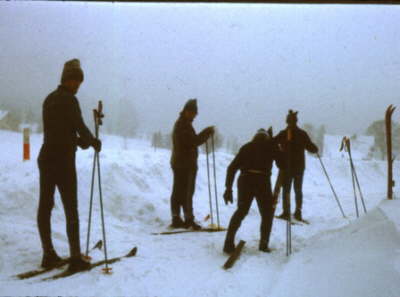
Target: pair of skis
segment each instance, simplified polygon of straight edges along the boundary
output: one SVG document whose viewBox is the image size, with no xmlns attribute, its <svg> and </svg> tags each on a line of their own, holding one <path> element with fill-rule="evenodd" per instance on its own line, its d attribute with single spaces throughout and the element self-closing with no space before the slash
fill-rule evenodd
<svg viewBox="0 0 400 297">
<path fill-rule="evenodd" d="M 28 279 L 50 272 L 54 270 L 62 267 L 69 263 L 70 259 L 68 258 L 64 258 L 58 263 L 54 266 L 49 268 L 42 268 L 33 270 L 18 274 L 13 276 L 21 280 Z M 106 264 L 105 260 L 95 262 L 91 263 L 88 270 L 80 271 L 75 271 L 73 272 L 66 270 L 49 277 L 44 278 L 41 280 L 53 280 L 66 277 L 71 276 L 78 273 L 88 271 L 96 267 L 101 265 Z M 111 264 L 120 261 L 125 258 L 129 258 L 135 256 L 137 252 L 137 247 L 132 248 L 127 254 L 122 256 L 109 259 L 107 261 L 107 264 Z M 93 251 L 95 249 L 101 249 L 103 244 L 101 240 L 89 251 Z"/>
</svg>

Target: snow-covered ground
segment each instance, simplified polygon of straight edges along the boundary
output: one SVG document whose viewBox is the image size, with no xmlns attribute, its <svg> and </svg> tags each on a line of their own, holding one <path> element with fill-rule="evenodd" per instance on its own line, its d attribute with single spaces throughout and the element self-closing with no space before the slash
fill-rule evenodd
<svg viewBox="0 0 400 297">
<path fill-rule="evenodd" d="M 166 230 L 170 222 L 169 201 L 172 179 L 169 163 L 170 151 L 161 149 L 154 151 L 146 141 L 129 139 L 125 148 L 123 139 L 115 136 L 104 136 L 101 158 L 107 239 L 109 257 L 119 256 L 138 246 L 137 256 L 112 265 L 113 275 L 103 275 L 100 268 L 56 281 L 40 281 L 41 277 L 27 280 L 17 280 L 12 275 L 36 268 L 40 265 L 41 249 L 36 224 L 39 187 L 36 157 L 41 144 L 41 135 L 35 134 L 31 137 L 32 161 L 22 162 L 22 134 L 0 130 L 2 152 L 0 159 L 0 295 L 57 295 L 126 296 L 279 296 L 320 297 L 331 296 L 400 297 L 400 200 L 386 201 L 386 162 L 354 160 L 369 213 L 356 220 L 348 158 L 323 159 L 347 217 L 343 219 L 317 158 L 308 157 L 304 185 L 304 215 L 312 224 L 308 226 L 292 226 L 293 253 L 289 259 L 285 254 L 286 225 L 278 219 L 274 221 L 270 244 L 276 250 L 269 255 L 258 251 L 259 214 L 255 202 L 237 235 L 237 240 L 242 239 L 247 242 L 241 257 L 234 267 L 227 272 L 221 268 L 226 259 L 222 249 L 225 233 L 192 233 L 168 236 L 155 236 L 150 233 Z M 79 183 L 79 205 L 81 225 L 81 246 L 85 247 L 93 151 L 78 151 L 77 164 Z M 209 212 L 205 154 L 201 153 L 194 204 L 196 218 L 203 226 L 210 223 L 202 221 Z M 216 155 L 217 183 L 219 192 L 221 224 L 226 227 L 236 205 L 224 206 L 222 198 L 226 169 L 233 156 L 219 151 Z M 68 245 L 65 230 L 65 218 L 60 200 L 57 195 L 52 217 L 54 245 L 60 255 L 68 255 Z M 92 245 L 101 237 L 100 212 L 96 198 L 93 218 Z M 394 171 L 394 179 L 400 183 L 400 165 L 397 160 Z M 102 259 L 102 252 L 95 250 L 92 255 L 94 260 Z M 400 193 L 398 186 L 395 190 L 396 199 Z"/>
</svg>

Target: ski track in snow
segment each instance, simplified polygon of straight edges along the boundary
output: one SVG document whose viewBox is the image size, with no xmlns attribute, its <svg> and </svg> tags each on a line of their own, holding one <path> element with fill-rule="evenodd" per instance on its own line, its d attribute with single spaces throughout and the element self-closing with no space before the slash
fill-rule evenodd
<svg viewBox="0 0 400 297">
<path fill-rule="evenodd" d="M 40 282 L 41 277 L 22 281 L 14 279 L 12 275 L 39 267 L 41 251 L 36 221 L 39 187 L 36 157 L 41 144 L 41 135 L 33 134 L 31 140 L 32 161 L 22 162 L 22 136 L 17 133 L 0 131 L 4 152 L 1 159 L 0 181 L 2 185 L 0 196 L 0 295 L 49 295 L 144 296 L 300 296 L 304 297 L 337 296 L 371 296 L 397 297 L 400 290 L 400 246 L 399 201 L 382 201 L 386 196 L 386 162 L 355 159 L 355 164 L 367 207 L 370 212 L 365 216 L 359 203 L 362 217 L 356 221 L 349 163 L 347 158 L 323 159 L 348 219 L 343 219 L 317 158 L 307 156 L 307 168 L 304 180 L 304 197 L 303 216 L 311 221 L 311 226 L 292 226 L 293 254 L 288 260 L 285 254 L 286 223 L 275 219 L 269 245 L 276 250 L 270 254 L 259 253 L 258 246 L 260 217 L 255 202 L 235 238 L 247 241 L 241 256 L 233 268 L 227 271 L 221 268 L 227 257 L 221 252 L 226 232 L 210 233 L 196 233 L 162 236 L 155 236 L 150 233 L 166 230 L 170 222 L 170 195 L 172 183 L 172 173 L 169 165 L 170 151 L 162 149 L 154 150 L 146 140 L 127 140 L 127 149 L 123 149 L 120 136 L 104 136 L 101 157 L 102 181 L 109 258 L 122 255 L 138 245 L 138 255 L 112 265 L 113 275 L 103 275 L 100 268 L 61 280 Z M 78 190 L 82 252 L 85 250 L 89 196 L 93 155 L 92 150 L 77 152 Z M 202 220 L 209 212 L 205 154 L 200 154 L 194 209 L 197 220 L 205 226 L 209 223 Z M 217 152 L 217 183 L 219 195 L 220 221 L 225 227 L 237 205 L 225 206 L 222 197 L 227 166 L 234 156 L 223 152 Z M 65 216 L 57 193 L 52 219 L 53 241 L 59 255 L 68 255 L 68 244 L 65 232 Z M 100 209 L 95 193 L 91 245 L 101 238 Z M 394 179 L 399 181 L 399 161 L 394 166 Z M 92 254 L 94 260 L 103 258 L 102 251 L 95 250 Z M 271 177 L 274 183 L 276 176 L 276 169 Z M 276 214 L 282 212 L 279 204 Z M 395 187 L 395 197 L 400 195 Z M 236 203 L 236 188 L 234 194 Z"/>
</svg>

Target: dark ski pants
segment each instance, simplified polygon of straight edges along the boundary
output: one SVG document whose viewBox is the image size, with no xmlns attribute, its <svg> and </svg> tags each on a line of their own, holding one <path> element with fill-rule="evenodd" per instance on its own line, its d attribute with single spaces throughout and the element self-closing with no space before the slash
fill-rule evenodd
<svg viewBox="0 0 400 297">
<path fill-rule="evenodd" d="M 261 218 L 260 233 L 260 242 L 264 242 L 268 246 L 272 225 L 273 217 L 272 196 L 270 180 L 267 176 L 258 174 L 248 174 L 244 175 L 242 174 L 238 180 L 238 206 L 230 221 L 225 242 L 226 245 L 233 244 L 236 233 L 240 226 L 242 221 L 247 215 L 251 206 L 253 199 L 256 199 Z"/>
<path fill-rule="evenodd" d="M 290 194 L 292 183 L 294 184 L 294 188 L 295 196 L 296 206 L 295 210 L 300 213 L 302 209 L 303 199 L 303 195 L 302 190 L 304 171 L 301 171 L 296 173 L 287 175 L 285 173 L 282 196 L 283 202 L 283 212 L 287 214 L 291 213 L 290 212 L 290 204 L 289 206 L 290 200 Z"/>
<path fill-rule="evenodd" d="M 80 249 L 79 222 L 77 196 L 77 180 L 75 164 L 75 158 L 51 161 L 38 160 L 40 176 L 40 197 L 37 218 L 38 227 L 43 250 L 44 254 L 51 252 L 54 249 L 51 236 L 51 212 L 54 206 L 54 196 L 56 187 L 58 188 L 64 208 L 66 219 L 66 227 L 71 257 L 80 257 L 81 252 Z"/>
<path fill-rule="evenodd" d="M 184 216 L 186 221 L 190 222 L 194 220 L 193 209 L 193 197 L 195 190 L 195 184 L 197 172 L 197 168 L 173 168 L 173 188 L 170 201 L 171 201 L 171 209 L 172 217 L 180 217 L 180 209 L 183 208 Z"/>
</svg>

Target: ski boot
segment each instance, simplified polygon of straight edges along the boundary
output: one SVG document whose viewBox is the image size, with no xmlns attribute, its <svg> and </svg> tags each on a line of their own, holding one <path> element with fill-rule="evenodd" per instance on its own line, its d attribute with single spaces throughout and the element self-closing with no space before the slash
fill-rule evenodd
<svg viewBox="0 0 400 297">
<path fill-rule="evenodd" d="M 172 220 L 172 225 L 171 223 L 170 227 L 175 228 L 184 228 L 185 226 L 185 224 L 183 220 L 178 216 L 174 216 Z"/>
<path fill-rule="evenodd" d="M 188 229 L 191 228 L 196 231 L 200 230 L 202 229 L 201 225 L 197 224 L 194 220 L 193 218 L 193 220 L 189 220 L 184 223 L 184 228 Z"/>
<path fill-rule="evenodd" d="M 227 254 L 232 254 L 234 252 L 235 248 L 235 244 L 231 241 L 225 241 L 224 247 L 223 248 L 223 252 Z"/>
<path fill-rule="evenodd" d="M 50 250 L 52 251 L 43 254 L 41 265 L 42 268 L 50 268 L 55 267 L 62 261 L 62 257 L 61 259 L 54 250 Z"/>
<path fill-rule="evenodd" d="M 303 221 L 302 214 L 301 210 L 296 210 L 294 213 L 294 218 L 299 221 Z"/>
<path fill-rule="evenodd" d="M 277 217 L 284 220 L 289 220 L 290 216 L 289 213 L 285 212 L 282 212 L 282 214 L 278 216 Z"/>
<path fill-rule="evenodd" d="M 271 250 L 268 246 L 268 244 L 264 241 L 260 241 L 259 246 L 259 250 L 266 253 L 270 253 L 271 251 Z"/>
<path fill-rule="evenodd" d="M 90 262 L 86 261 L 80 256 L 81 257 L 77 257 L 71 258 L 71 259 L 69 263 L 68 270 L 70 272 L 75 272 L 89 270 L 90 268 Z"/>
</svg>

